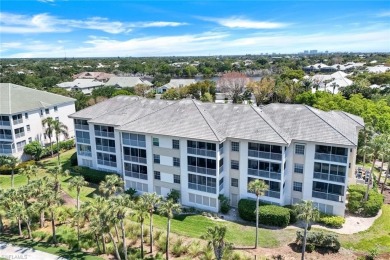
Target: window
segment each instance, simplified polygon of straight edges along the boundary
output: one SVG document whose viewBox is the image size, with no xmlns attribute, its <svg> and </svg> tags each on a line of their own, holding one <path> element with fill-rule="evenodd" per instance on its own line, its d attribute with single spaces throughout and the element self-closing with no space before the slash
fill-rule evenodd
<svg viewBox="0 0 390 260">
<path fill-rule="evenodd" d="M 26 125 L 27 132 L 28 131 L 32 130 L 30 129 L 30 125 Z"/>
<path fill-rule="evenodd" d="M 180 175 L 174 175 L 174 183 L 179 184 L 180 184 Z"/>
<path fill-rule="evenodd" d="M 239 170 L 239 161 L 233 160 L 231 160 L 231 169 L 234 169 Z"/>
<path fill-rule="evenodd" d="M 239 142 L 232 142 L 231 145 L 231 150 L 234 151 L 240 152 L 239 151 Z"/>
<path fill-rule="evenodd" d="M 238 179 L 236 178 L 231 178 L 231 186 L 234 187 L 238 187 Z"/>
<path fill-rule="evenodd" d="M 159 138 L 157 138 L 153 137 L 153 145 L 155 146 L 159 146 Z"/>
<path fill-rule="evenodd" d="M 153 154 L 154 163 L 160 164 L 160 156 L 161 155 Z"/>
<path fill-rule="evenodd" d="M 180 145 L 179 140 L 172 140 L 172 148 L 175 149 L 180 149 Z"/>
<path fill-rule="evenodd" d="M 50 114 L 50 110 L 49 109 L 45 109 L 45 114 Z"/>
<path fill-rule="evenodd" d="M 294 171 L 295 173 L 299 173 L 303 174 L 303 170 L 304 168 L 303 164 L 301 164 L 295 163 L 294 166 Z"/>
<path fill-rule="evenodd" d="M 293 190 L 295 191 L 302 192 L 302 183 L 300 182 L 293 182 Z"/>
<path fill-rule="evenodd" d="M 44 115 L 43 110 L 40 111 L 40 112 L 41 117 L 42 116 Z"/>
<path fill-rule="evenodd" d="M 28 113 L 25 113 L 25 119 L 28 119 Z"/>
<path fill-rule="evenodd" d="M 58 107 L 56 106 L 54 106 L 54 111 L 57 112 L 58 111 Z"/>
<path fill-rule="evenodd" d="M 17 150 L 18 152 L 23 151 L 24 146 L 26 145 L 26 141 L 20 141 L 22 142 L 18 142 L 17 145 Z"/>
<path fill-rule="evenodd" d="M 104 165 L 112 167 L 116 167 L 117 165 L 116 159 L 116 155 L 103 153 L 97 152 L 97 163 L 101 165 Z"/>
<path fill-rule="evenodd" d="M 142 147 L 146 147 L 145 135 L 133 134 L 126 133 L 122 133 L 122 137 L 123 143 L 124 145 L 137 146 Z"/>
<path fill-rule="evenodd" d="M 32 142 L 32 138 L 30 136 L 28 139 L 28 143 L 31 143 Z"/>
<path fill-rule="evenodd" d="M 180 158 L 173 157 L 173 166 L 178 167 L 180 167 Z"/>
<path fill-rule="evenodd" d="M 302 154 L 302 155 L 304 154 L 305 146 L 300 144 L 296 144 L 295 147 L 295 154 Z"/>
<path fill-rule="evenodd" d="M 161 180 L 161 175 L 159 171 L 154 171 L 154 179 L 159 180 Z"/>
</svg>

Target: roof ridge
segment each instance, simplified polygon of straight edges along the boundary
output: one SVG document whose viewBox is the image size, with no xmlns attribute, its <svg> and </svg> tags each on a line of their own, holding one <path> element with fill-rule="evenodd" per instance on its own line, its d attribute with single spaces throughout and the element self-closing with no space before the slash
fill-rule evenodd
<svg viewBox="0 0 390 260">
<path fill-rule="evenodd" d="M 279 133 L 280 132 L 276 130 L 262 115 L 255 109 L 254 105 L 249 106 L 266 122 L 282 139 L 286 142 L 286 144 L 290 143 Z M 272 121 L 271 118 L 270 120 Z M 263 111 L 262 109 L 261 111 Z M 281 128 L 280 130 L 282 130 Z"/>
<path fill-rule="evenodd" d="M 314 112 L 308 105 L 304 105 L 306 108 L 319 118 L 328 125 L 336 131 L 351 143 L 354 145 L 355 145 L 353 141 L 352 141 L 346 136 L 337 129 L 331 124 L 329 123 L 321 117 Z M 327 113 L 329 112 L 325 111 L 323 111 Z"/>
<path fill-rule="evenodd" d="M 194 100 L 193 99 L 191 100 L 202 116 L 204 120 L 205 120 L 207 124 L 214 134 L 216 136 L 217 140 L 221 141 L 217 134 L 216 133 L 213 128 L 205 117 L 203 113 Z M 211 114 L 210 117 L 212 117 Z"/>
<path fill-rule="evenodd" d="M 354 119 L 354 118 L 350 116 L 350 113 L 340 110 L 335 110 L 338 112 L 340 112 L 347 116 L 349 116 L 347 117 L 351 119 L 358 124 L 363 127 L 366 127 L 360 124 L 362 123 L 360 123 Z M 353 115 L 352 113 L 351 115 Z"/>
</svg>

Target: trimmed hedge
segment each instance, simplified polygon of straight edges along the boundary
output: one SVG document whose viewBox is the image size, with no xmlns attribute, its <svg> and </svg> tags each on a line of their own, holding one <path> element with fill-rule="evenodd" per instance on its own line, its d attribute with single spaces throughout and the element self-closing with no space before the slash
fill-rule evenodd
<svg viewBox="0 0 390 260">
<path fill-rule="evenodd" d="M 266 206 L 261 206 L 259 212 L 259 223 L 266 225 L 282 227 L 286 227 L 289 223 L 290 219 L 290 213 L 289 209 L 280 206 L 272 205 L 264 205 Z"/>
<path fill-rule="evenodd" d="M 105 172 L 92 169 L 88 168 L 89 167 L 76 166 L 72 168 L 72 172 L 79 174 L 84 177 L 85 180 L 92 183 L 97 184 L 98 184 L 102 181 L 104 181 L 106 176 L 115 174 L 116 173 L 109 172 Z"/>
<path fill-rule="evenodd" d="M 291 214 L 296 220 L 296 215 L 295 210 L 275 205 L 270 205 L 263 202 L 259 202 L 260 207 L 259 208 L 259 223 L 266 225 L 282 227 L 286 227 L 290 222 L 290 218 Z M 256 201 L 247 199 L 241 199 L 238 204 L 238 209 L 239 215 L 243 220 L 255 222 L 256 220 Z"/>
<path fill-rule="evenodd" d="M 289 224 L 293 224 L 297 222 L 298 219 L 297 218 L 298 213 L 296 209 L 293 205 L 287 205 L 283 207 L 286 208 L 289 210 L 290 215 L 290 219 Z"/>
<path fill-rule="evenodd" d="M 340 216 L 324 215 L 322 216 L 321 216 L 318 222 L 323 224 L 329 227 L 334 228 L 341 228 L 342 226 L 345 222 L 345 218 Z"/>
<path fill-rule="evenodd" d="M 329 234 L 325 234 L 321 232 L 308 232 L 307 235 L 306 246 L 306 250 L 312 248 L 319 247 L 333 250 L 337 252 L 340 248 L 341 246 L 337 235 Z M 296 242 L 298 245 L 302 245 L 303 241 L 303 231 L 297 231 L 296 236 Z"/>
<path fill-rule="evenodd" d="M 370 189 L 368 196 L 368 200 L 364 203 L 364 198 L 366 190 L 366 186 L 362 185 L 350 185 L 348 188 L 349 194 L 347 207 L 349 211 L 353 213 L 357 213 L 369 217 L 376 216 L 381 208 L 383 204 L 384 200 L 384 196 L 378 193 L 376 189 Z"/>
</svg>

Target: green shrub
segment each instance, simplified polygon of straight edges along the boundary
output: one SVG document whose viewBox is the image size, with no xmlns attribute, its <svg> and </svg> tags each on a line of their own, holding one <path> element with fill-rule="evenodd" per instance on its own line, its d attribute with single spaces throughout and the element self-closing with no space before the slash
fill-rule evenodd
<svg viewBox="0 0 390 260">
<path fill-rule="evenodd" d="M 221 194 L 220 194 L 218 198 L 218 199 L 220 202 L 220 211 L 221 213 L 226 214 L 228 213 L 231 207 L 230 206 L 230 202 L 229 198 Z"/>
<path fill-rule="evenodd" d="M 65 226 L 60 226 L 57 230 L 57 238 L 58 242 L 69 245 L 67 246 L 72 249 L 77 247 L 77 234 L 75 230 L 75 229 Z"/>
<path fill-rule="evenodd" d="M 340 216 L 338 216 L 324 215 L 320 217 L 319 222 L 329 227 L 334 228 L 341 228 L 342 226 L 345 222 L 345 218 Z"/>
<path fill-rule="evenodd" d="M 264 205 L 266 206 L 261 206 L 259 212 L 259 223 L 266 225 L 282 227 L 286 227 L 289 223 L 290 219 L 290 213 L 289 209 L 280 206 L 272 205 Z"/>
<path fill-rule="evenodd" d="M 347 207 L 350 212 L 354 213 L 358 211 L 361 205 L 361 203 L 363 199 L 364 195 L 361 193 L 357 191 L 351 191 L 348 197 L 348 202 Z"/>
<path fill-rule="evenodd" d="M 32 160 L 28 161 L 27 161 L 19 163 L 15 168 L 14 173 L 15 174 L 19 173 L 19 169 L 20 170 L 25 167 L 32 165 L 36 165 L 36 162 Z M 3 166 L 0 166 L 0 175 L 11 175 L 12 173 L 12 169 L 5 165 L 1 165 Z"/>
<path fill-rule="evenodd" d="M 171 253 L 176 257 L 180 257 L 182 255 L 186 254 L 188 251 L 188 246 L 184 244 L 184 243 L 183 239 L 179 238 L 179 239 L 175 241 L 175 242 L 172 246 L 172 248 Z"/>
<path fill-rule="evenodd" d="M 77 152 L 76 152 L 72 154 L 70 158 L 70 165 L 72 166 L 76 166 L 78 165 Z"/>
<path fill-rule="evenodd" d="M 42 231 L 36 230 L 38 231 L 33 231 L 32 234 L 33 239 L 38 239 L 40 241 L 47 241 L 47 239 L 49 236 L 49 234 L 43 231 Z"/>
<path fill-rule="evenodd" d="M 363 203 L 363 208 L 362 213 L 364 216 L 371 217 L 376 216 L 381 208 L 383 204 L 384 198 L 384 196 L 373 190 L 372 189 L 369 193 L 368 199 L 367 201 Z"/>
<path fill-rule="evenodd" d="M 298 213 L 294 206 L 292 205 L 285 205 L 287 206 L 283 206 L 288 209 L 289 209 L 290 217 L 290 219 L 289 224 L 293 224 L 297 222 L 297 217 Z"/>
<path fill-rule="evenodd" d="M 348 188 L 349 194 L 347 207 L 350 212 L 355 213 L 360 213 L 361 215 L 369 217 L 377 215 L 383 204 L 384 199 L 383 195 L 379 194 L 376 189 L 370 189 L 368 196 L 368 200 L 364 203 L 364 198 L 366 190 L 366 186 L 362 185 L 352 185 Z"/>
<path fill-rule="evenodd" d="M 80 166 L 76 166 L 72 168 L 74 172 L 83 176 L 86 181 L 96 184 L 98 184 L 102 181 L 104 181 L 106 176 L 108 175 L 112 175 L 114 173 L 110 172 L 105 172 L 92 169 L 85 167 Z"/>
<path fill-rule="evenodd" d="M 245 199 L 241 199 L 238 204 L 238 210 L 240 218 L 247 221 L 256 221 L 256 212 L 255 214 L 256 206 L 256 201 L 254 200 Z M 269 205 L 262 202 L 260 200 L 259 205 Z"/>
<path fill-rule="evenodd" d="M 307 240 L 306 249 L 312 249 L 316 247 L 326 248 L 327 249 L 331 249 L 337 252 L 340 248 L 340 243 L 338 239 L 337 235 L 329 234 L 325 234 L 322 232 L 308 232 L 307 235 Z M 301 231 L 297 231 L 296 234 L 296 242 L 298 245 L 302 245 L 303 239 L 303 232 Z"/>
<path fill-rule="evenodd" d="M 175 203 L 179 203 L 180 197 L 180 192 L 178 190 L 172 189 L 171 188 L 171 192 L 167 194 L 167 200 L 171 200 Z"/>
</svg>

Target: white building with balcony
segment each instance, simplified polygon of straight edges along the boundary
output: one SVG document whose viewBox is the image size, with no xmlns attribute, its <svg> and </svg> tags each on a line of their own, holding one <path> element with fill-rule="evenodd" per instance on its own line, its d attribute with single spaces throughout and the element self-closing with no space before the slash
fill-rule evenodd
<svg viewBox="0 0 390 260">
<path fill-rule="evenodd" d="M 67 116 L 75 112 L 75 99 L 47 92 L 8 83 L 0 83 L 0 155 L 12 155 L 22 160 L 26 160 L 30 158 L 22 153 L 25 145 L 33 141 L 39 141 L 42 145 L 46 144 L 50 141 L 44 133 L 45 129 L 42 125 L 43 118 L 51 117 L 64 123 L 68 128 L 69 137 L 73 137 L 74 133 L 73 120 Z M 60 136 L 62 141 L 64 136 Z"/>
<path fill-rule="evenodd" d="M 344 216 L 347 183 L 354 171 L 358 133 L 365 125 L 360 117 L 338 111 L 325 112 L 303 105 L 273 104 L 260 108 L 250 105 L 203 103 L 189 99 L 177 101 L 153 100 L 127 96 L 117 96 L 69 116 L 74 119 L 79 165 L 120 174 L 125 179 L 125 189 L 133 188 L 140 192 L 154 192 L 165 196 L 173 189 L 181 192 L 181 204 L 218 212 L 219 206 L 218 195 L 222 194 L 229 197 L 232 206 L 237 206 L 239 200 L 243 198 L 255 199 L 255 195 L 249 192 L 247 188 L 249 182 L 254 179 L 262 179 L 269 185 L 269 189 L 261 199 L 270 203 L 281 205 L 288 205 L 303 200 L 313 200 L 321 211 Z"/>
</svg>

